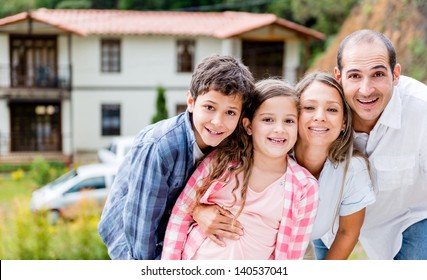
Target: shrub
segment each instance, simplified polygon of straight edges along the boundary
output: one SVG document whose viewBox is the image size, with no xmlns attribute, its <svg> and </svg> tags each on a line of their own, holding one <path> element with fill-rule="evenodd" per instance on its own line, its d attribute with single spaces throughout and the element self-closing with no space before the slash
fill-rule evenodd
<svg viewBox="0 0 427 280">
<path fill-rule="evenodd" d="M 61 220 L 54 226 L 49 224 L 46 213 L 31 213 L 28 206 L 30 200 L 26 199 L 20 198 L 14 200 L 6 216 L 0 211 L 0 259 L 45 260 L 59 259 L 70 260 L 86 260 L 109 259 L 108 253 L 106 248 L 97 232 L 97 227 L 99 220 L 99 210 L 94 205 L 95 201 L 88 201 L 84 202 L 77 216 L 74 220 Z"/>
<path fill-rule="evenodd" d="M 50 182 L 62 175 L 66 170 L 64 163 L 53 162 L 49 163 L 41 157 L 36 157 L 33 161 L 30 166 L 30 174 L 32 179 L 39 187 L 45 185 Z"/>
<path fill-rule="evenodd" d="M 31 177 L 35 182 L 38 186 L 42 186 L 50 182 L 50 176 L 49 165 L 47 161 L 40 157 L 36 157 L 33 161 L 30 166 L 30 173 Z"/>
<path fill-rule="evenodd" d="M 161 120 L 166 119 L 168 118 L 168 114 L 166 102 L 165 92 L 165 88 L 161 86 L 158 86 L 157 89 L 156 111 L 156 113 L 152 118 L 151 122 L 154 123 L 155 123 Z"/>
<path fill-rule="evenodd" d="M 24 178 L 25 172 L 21 169 L 19 169 L 11 173 L 11 179 L 14 181 L 20 181 Z"/>
</svg>

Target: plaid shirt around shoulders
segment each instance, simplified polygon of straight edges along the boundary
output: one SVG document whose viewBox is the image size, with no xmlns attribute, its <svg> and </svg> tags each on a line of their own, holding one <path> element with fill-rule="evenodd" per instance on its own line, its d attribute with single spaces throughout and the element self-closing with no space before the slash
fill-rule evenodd
<svg viewBox="0 0 427 280">
<path fill-rule="evenodd" d="M 302 259 L 309 243 L 318 206 L 319 200 L 319 192 L 317 180 L 305 169 L 288 156 L 288 167 L 286 173 L 285 179 L 282 183 L 285 189 L 283 213 L 280 223 L 274 254 L 274 259 L 279 260 Z M 210 163 L 212 159 L 212 154 L 209 154 L 197 168 L 179 197 L 173 209 L 168 225 L 165 237 L 162 255 L 162 259 L 191 259 L 202 243 L 207 238 L 192 218 L 192 210 L 195 205 L 196 193 L 197 188 L 201 186 L 202 180 L 208 175 Z M 209 200 L 210 195 L 223 187 L 225 183 L 219 182 L 214 182 L 208 189 L 201 199 L 201 203 L 208 204 L 213 204 Z M 184 254 L 184 247 L 187 247 L 186 251 L 189 254 Z"/>
<path fill-rule="evenodd" d="M 196 140 L 191 125 L 190 115 L 188 111 L 177 116 L 149 126 L 142 130 L 136 138 L 132 148 L 119 170 L 107 199 L 98 227 L 98 231 L 103 241 L 107 246 L 109 255 L 113 259 L 156 259 L 160 258 L 162 242 L 171 210 L 189 177 L 194 170 L 193 153 L 193 146 Z"/>
</svg>

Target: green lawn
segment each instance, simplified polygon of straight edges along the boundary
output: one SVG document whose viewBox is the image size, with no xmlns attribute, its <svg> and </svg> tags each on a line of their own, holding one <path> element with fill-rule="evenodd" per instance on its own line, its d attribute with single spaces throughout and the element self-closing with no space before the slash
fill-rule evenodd
<svg viewBox="0 0 427 280">
<path fill-rule="evenodd" d="M 0 204 L 9 203 L 15 198 L 29 198 L 32 192 L 36 189 L 36 185 L 28 176 L 24 176 L 23 180 L 16 181 L 12 180 L 9 175 L 0 175 Z"/>
</svg>

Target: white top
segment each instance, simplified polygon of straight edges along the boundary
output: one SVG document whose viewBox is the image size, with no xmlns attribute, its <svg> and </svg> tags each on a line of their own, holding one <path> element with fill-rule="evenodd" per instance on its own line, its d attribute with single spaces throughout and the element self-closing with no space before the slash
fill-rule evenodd
<svg viewBox="0 0 427 280">
<path fill-rule="evenodd" d="M 401 76 L 398 84 L 394 89 L 392 98 L 369 136 L 363 132 L 355 135 L 355 146 L 363 151 L 369 156 L 374 186 L 378 191 L 376 203 L 368 206 L 364 224 L 359 240 L 370 259 L 392 259 L 398 252 L 401 246 L 402 232 L 411 225 L 419 221 L 427 218 L 427 86 L 413 79 Z"/>
<path fill-rule="evenodd" d="M 319 191 L 320 201 L 312 235 L 312 240 L 320 238 L 330 232 L 329 240 L 323 240 L 329 248 L 334 238 L 331 230 L 336 218 L 336 211 L 339 204 L 339 216 L 346 216 L 354 213 L 364 208 L 375 201 L 375 195 L 372 186 L 366 160 L 360 157 L 353 157 L 350 162 L 346 177 L 344 188 L 341 197 L 341 189 L 345 166 L 344 162 L 334 166 L 329 160 L 326 161 L 319 177 Z M 335 228 L 334 233 L 337 233 Z"/>
<path fill-rule="evenodd" d="M 198 143 L 194 142 L 193 149 L 193 164 L 196 164 L 196 162 L 204 157 L 204 155 L 200 148 L 197 144 Z"/>
</svg>

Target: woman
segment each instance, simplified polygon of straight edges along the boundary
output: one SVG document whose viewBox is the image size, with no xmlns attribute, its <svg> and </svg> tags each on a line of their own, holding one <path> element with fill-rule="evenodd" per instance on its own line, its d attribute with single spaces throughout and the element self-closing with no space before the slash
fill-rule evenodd
<svg viewBox="0 0 427 280">
<path fill-rule="evenodd" d="M 338 81 L 331 75 L 318 72 L 313 72 L 304 77 L 296 86 L 300 99 L 299 137 L 294 149 L 294 155 L 297 162 L 306 168 L 319 180 L 320 190 L 320 204 L 312 236 L 317 259 L 347 259 L 356 245 L 364 218 L 366 206 L 374 202 L 375 198 L 371 184 L 368 162 L 363 156 L 353 150 L 351 111 L 345 100 L 342 88 Z"/>
</svg>

